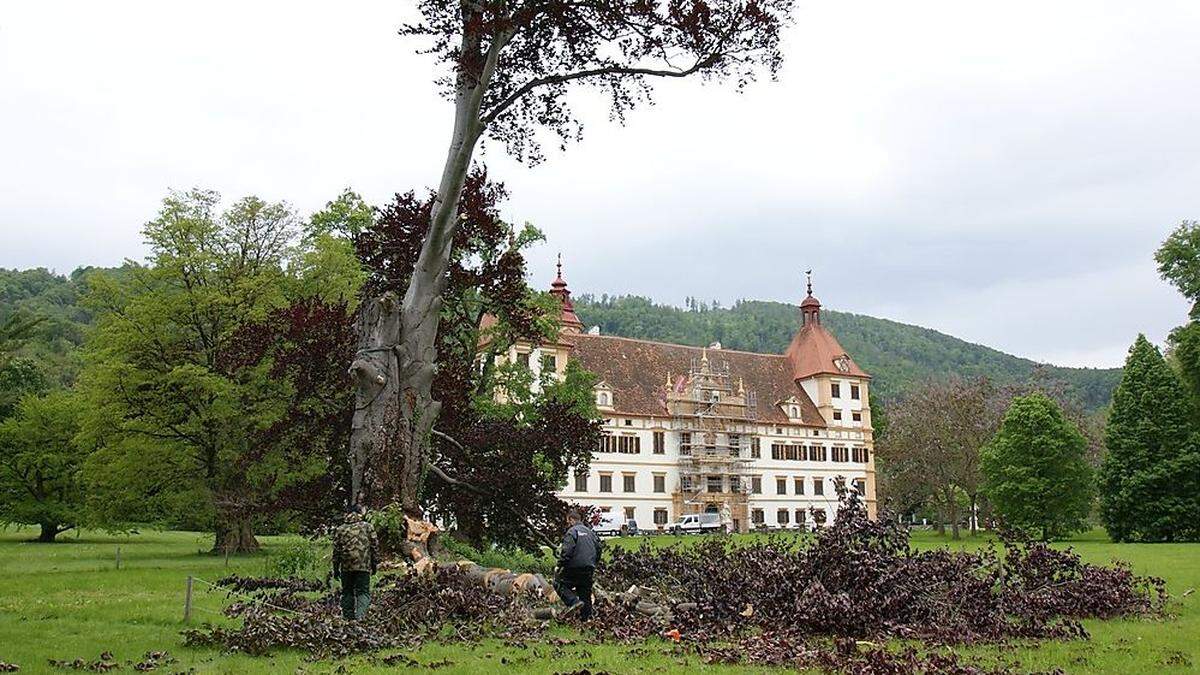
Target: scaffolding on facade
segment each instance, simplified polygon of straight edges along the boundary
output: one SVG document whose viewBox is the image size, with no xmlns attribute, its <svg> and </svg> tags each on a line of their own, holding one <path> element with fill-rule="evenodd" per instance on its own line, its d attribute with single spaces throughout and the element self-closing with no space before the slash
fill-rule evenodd
<svg viewBox="0 0 1200 675">
<path fill-rule="evenodd" d="M 735 385 L 727 362 L 715 363 L 704 349 L 700 358 L 693 358 L 687 375 L 674 382 L 668 373 L 666 398 L 667 408 L 673 420 L 673 427 L 680 434 L 679 487 L 673 496 L 675 517 L 695 513 L 718 513 L 738 531 L 745 531 L 749 528 L 748 493 L 750 489 L 748 472 L 757 414 L 757 399 L 754 392 L 747 392 L 741 379 Z"/>
</svg>

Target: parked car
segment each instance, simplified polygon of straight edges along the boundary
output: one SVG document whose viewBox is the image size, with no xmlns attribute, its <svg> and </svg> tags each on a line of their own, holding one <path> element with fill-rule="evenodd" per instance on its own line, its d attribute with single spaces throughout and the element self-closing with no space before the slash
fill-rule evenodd
<svg viewBox="0 0 1200 675">
<path fill-rule="evenodd" d="M 686 514 L 666 527 L 672 534 L 701 533 L 715 533 L 728 531 L 728 525 L 722 521 L 720 515 L 715 513 Z"/>
<path fill-rule="evenodd" d="M 635 536 L 639 534 L 639 528 L 636 519 L 628 519 L 622 531 L 622 535 L 629 536 Z"/>
</svg>

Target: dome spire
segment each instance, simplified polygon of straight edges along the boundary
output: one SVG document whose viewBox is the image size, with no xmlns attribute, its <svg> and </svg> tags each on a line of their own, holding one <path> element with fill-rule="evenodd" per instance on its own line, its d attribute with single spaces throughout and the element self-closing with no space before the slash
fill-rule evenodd
<svg viewBox="0 0 1200 675">
<path fill-rule="evenodd" d="M 561 331 L 566 332 L 582 332 L 583 324 L 575 313 L 568 286 L 562 275 L 562 257 L 560 252 L 557 257 L 556 269 L 557 275 L 551 286 L 550 293 L 559 299 L 562 307 L 560 317 Z"/>
<path fill-rule="evenodd" d="M 812 279 L 812 269 L 805 270 L 806 277 L 807 295 L 800 305 L 801 313 L 801 328 L 820 323 L 820 302 L 813 296 Z"/>
</svg>

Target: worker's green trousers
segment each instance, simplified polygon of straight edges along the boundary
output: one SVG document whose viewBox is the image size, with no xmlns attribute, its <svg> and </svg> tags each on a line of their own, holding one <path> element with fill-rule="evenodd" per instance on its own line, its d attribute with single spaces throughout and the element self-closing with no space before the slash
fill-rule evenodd
<svg viewBox="0 0 1200 675">
<path fill-rule="evenodd" d="M 341 604 L 343 615 L 347 620 L 357 620 L 365 617 L 370 601 L 370 571 L 347 571 L 341 573 Z"/>
</svg>

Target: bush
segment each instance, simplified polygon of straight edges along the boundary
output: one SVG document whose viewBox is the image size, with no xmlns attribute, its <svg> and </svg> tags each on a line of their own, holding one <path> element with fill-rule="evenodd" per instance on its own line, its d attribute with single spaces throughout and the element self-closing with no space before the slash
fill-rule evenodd
<svg viewBox="0 0 1200 675">
<path fill-rule="evenodd" d="M 323 555 L 322 547 L 315 542 L 307 540 L 301 540 L 286 544 L 278 550 L 271 553 L 266 562 L 266 575 L 274 577 L 297 577 L 316 578 L 325 574 L 330 567 L 327 557 Z"/>
</svg>

